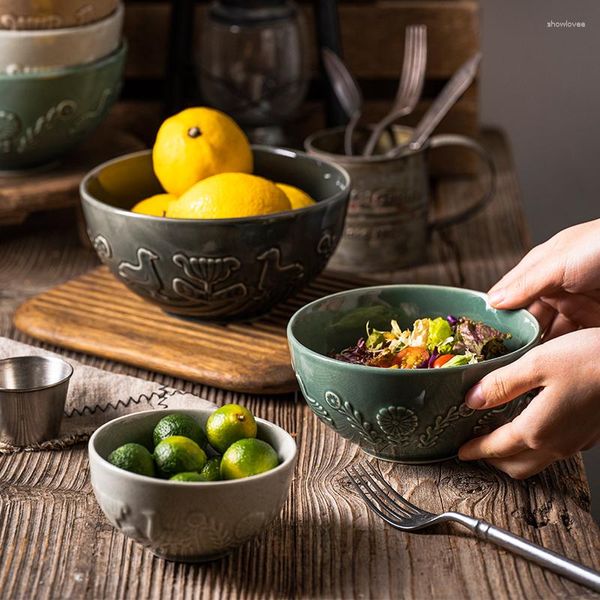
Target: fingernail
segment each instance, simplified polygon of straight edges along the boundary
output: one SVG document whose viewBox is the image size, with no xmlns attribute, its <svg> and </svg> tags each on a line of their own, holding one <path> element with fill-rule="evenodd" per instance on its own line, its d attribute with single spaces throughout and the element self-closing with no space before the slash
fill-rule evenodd
<svg viewBox="0 0 600 600">
<path fill-rule="evenodd" d="M 503 290 L 491 290 L 489 293 L 489 300 L 491 305 L 496 306 L 500 305 L 504 301 L 505 297 Z"/>
<path fill-rule="evenodd" d="M 475 409 L 479 409 L 483 407 L 486 402 L 483 393 L 482 386 L 478 383 L 469 391 L 466 397 L 465 401 L 468 407 Z"/>
</svg>

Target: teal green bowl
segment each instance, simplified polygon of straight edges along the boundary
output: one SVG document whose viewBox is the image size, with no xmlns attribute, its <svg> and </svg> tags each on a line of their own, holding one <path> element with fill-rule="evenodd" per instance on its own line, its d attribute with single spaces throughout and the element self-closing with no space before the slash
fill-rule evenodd
<svg viewBox="0 0 600 600">
<path fill-rule="evenodd" d="M 287 331 L 293 366 L 302 392 L 310 408 L 327 425 L 343 437 L 357 444 L 367 453 L 382 459 L 406 463 L 429 463 L 455 457 L 460 446 L 469 439 L 486 434 L 512 419 L 522 407 L 524 398 L 518 398 L 503 406 L 485 411 L 474 411 L 465 405 L 464 396 L 473 385 L 488 373 L 516 360 L 539 342 L 541 330 L 535 318 L 526 310 L 500 311 L 490 307 L 486 295 L 480 292 L 456 288 L 430 285 L 392 285 L 362 288 L 330 295 L 307 305 L 295 313 L 289 323 Z M 417 318 L 445 316 L 449 314 L 477 319 L 513 336 L 507 343 L 510 352 L 504 356 L 476 364 L 442 369 L 386 369 L 345 363 L 328 356 L 352 345 L 364 334 L 366 322 L 378 329 L 388 329 L 391 319 L 396 319 L 402 328 L 409 328 Z"/>
<path fill-rule="evenodd" d="M 34 168 L 54 162 L 81 142 L 102 122 L 120 92 L 126 48 L 124 43 L 117 51 L 96 62 L 38 72 L 0 75 L 0 171 L 13 171 Z"/>
</svg>

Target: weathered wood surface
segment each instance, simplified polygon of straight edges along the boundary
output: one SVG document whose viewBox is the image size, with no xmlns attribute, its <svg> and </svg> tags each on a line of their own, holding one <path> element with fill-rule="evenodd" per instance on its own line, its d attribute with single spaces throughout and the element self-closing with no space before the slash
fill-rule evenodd
<svg viewBox="0 0 600 600">
<path fill-rule="evenodd" d="M 111 370 L 158 380 L 223 403 L 236 400 L 295 434 L 299 447 L 299 459 L 291 492 L 281 516 L 264 535 L 217 563 L 195 566 L 162 562 L 112 528 L 100 513 L 90 489 L 85 447 L 58 453 L 24 454 L 0 457 L 0 595 L 4 598 L 257 598 L 448 598 L 533 599 L 593 597 L 590 592 L 452 527 L 415 534 L 399 534 L 368 513 L 349 486 L 342 467 L 365 457 L 314 418 L 301 399 L 234 394 L 66 351 L 65 355 Z M 413 501 L 430 510 L 454 509 L 474 514 L 596 568 L 600 568 L 600 534 L 589 513 L 590 497 L 580 457 L 573 457 L 524 482 L 516 482 L 484 466 L 452 462 L 423 467 L 382 464 L 391 481 Z M 401 281 L 452 283 L 483 289 L 520 258 L 528 244 L 515 176 L 505 145 L 497 134 L 485 138 L 500 165 L 499 195 L 493 205 L 467 225 L 455 227 L 432 240 L 429 265 L 381 277 Z M 94 255 L 79 246 L 73 227 L 66 223 L 35 228 L 35 223 L 28 228 L 0 229 L 0 333 L 28 342 L 11 324 L 11 315 L 21 300 L 96 266 Z M 457 181 L 444 183 L 439 192 L 458 201 L 473 193 L 474 184 Z"/>
</svg>

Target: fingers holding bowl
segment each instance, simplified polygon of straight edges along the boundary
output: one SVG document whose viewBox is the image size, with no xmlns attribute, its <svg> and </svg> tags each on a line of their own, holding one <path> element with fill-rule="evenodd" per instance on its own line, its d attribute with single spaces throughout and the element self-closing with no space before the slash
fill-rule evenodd
<svg viewBox="0 0 600 600">
<path fill-rule="evenodd" d="M 537 364 L 537 349 L 532 349 L 530 352 L 513 363 L 495 370 L 488 374 L 467 393 L 465 401 L 470 408 L 478 410 L 493 408 L 504 404 L 533 389 L 540 387 L 543 378 Z"/>
</svg>

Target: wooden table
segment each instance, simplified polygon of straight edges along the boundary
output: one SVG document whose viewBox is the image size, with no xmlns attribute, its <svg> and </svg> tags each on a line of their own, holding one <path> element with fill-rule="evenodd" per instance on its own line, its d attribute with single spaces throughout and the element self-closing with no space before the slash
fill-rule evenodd
<svg viewBox="0 0 600 600">
<path fill-rule="evenodd" d="M 594 594 L 451 526 L 412 535 L 398 533 L 373 516 L 352 492 L 342 467 L 362 458 L 357 448 L 343 441 L 315 419 L 300 397 L 253 397 L 219 390 L 72 353 L 64 354 L 87 363 L 180 387 L 219 403 L 238 401 L 296 435 L 300 457 L 290 495 L 280 517 L 266 533 L 219 562 L 200 566 L 163 562 L 112 528 L 102 515 L 91 492 L 85 446 L 62 452 L 28 453 L 0 457 L 0 595 L 4 598 L 198 598 L 202 597 L 451 598 L 582 598 Z M 589 513 L 590 496 L 580 456 L 555 465 L 525 482 L 514 481 L 486 466 L 453 462 L 421 467 L 385 464 L 383 468 L 397 487 L 416 503 L 432 511 L 453 509 L 476 515 L 590 566 L 600 569 L 600 534 Z M 525 253 L 528 242 L 514 171 L 506 144 L 498 133 L 488 133 L 484 140 L 497 159 L 500 175 L 498 197 L 486 211 L 469 223 L 433 236 L 429 263 L 416 269 L 381 275 L 384 280 L 459 284 L 484 290 Z M 96 266 L 95 256 L 80 246 L 72 221 L 61 215 L 56 220 L 0 231 L 0 334 L 31 342 L 12 327 L 11 314 L 23 299 Z M 437 187 L 438 211 L 474 194 L 474 182 L 447 181 Z"/>
</svg>

